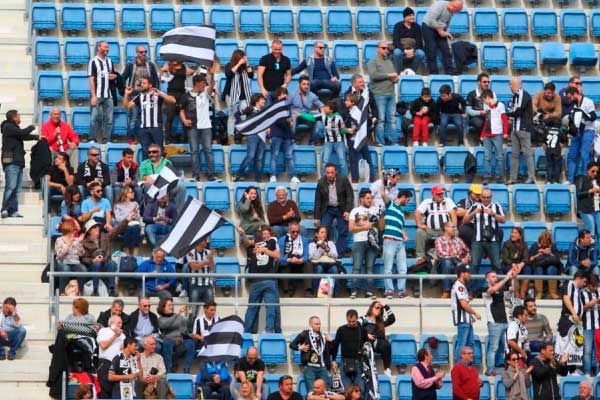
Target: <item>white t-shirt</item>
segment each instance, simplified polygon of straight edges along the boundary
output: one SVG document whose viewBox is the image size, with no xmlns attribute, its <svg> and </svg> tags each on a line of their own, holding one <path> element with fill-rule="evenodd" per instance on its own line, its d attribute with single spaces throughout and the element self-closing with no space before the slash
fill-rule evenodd
<svg viewBox="0 0 600 400">
<path fill-rule="evenodd" d="M 371 216 L 378 215 L 380 211 L 379 207 L 373 205 L 368 208 L 361 206 L 352 209 L 349 215 L 349 219 L 356 221 L 356 217 L 359 215 L 366 215 L 368 223 Z M 368 231 L 364 230 L 353 234 L 353 242 L 364 242 L 368 240 Z"/>
<path fill-rule="evenodd" d="M 210 113 L 209 109 L 210 103 L 210 99 L 206 90 L 202 92 L 195 95 L 196 103 L 196 114 L 197 120 L 196 129 L 210 129 L 211 127 Z M 190 95 L 194 96 L 193 91 Z"/>
<path fill-rule="evenodd" d="M 99 330 L 96 340 L 97 340 L 99 351 L 99 359 L 105 359 L 111 361 L 120 353 L 126 336 L 122 332 L 119 337 L 115 339 L 109 347 L 104 350 L 100 347 L 100 342 L 106 341 L 114 336 L 114 332 L 110 327 L 106 327 Z"/>
</svg>

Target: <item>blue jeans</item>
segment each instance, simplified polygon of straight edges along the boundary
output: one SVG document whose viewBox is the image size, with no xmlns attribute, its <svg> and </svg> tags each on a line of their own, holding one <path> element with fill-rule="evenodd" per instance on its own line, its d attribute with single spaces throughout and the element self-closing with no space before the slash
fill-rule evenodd
<svg viewBox="0 0 600 400">
<path fill-rule="evenodd" d="M 585 374 L 590 375 L 592 366 L 592 354 L 594 350 L 594 338 L 595 330 L 591 329 L 583 329 L 584 342 L 583 363 L 583 370 Z"/>
<path fill-rule="evenodd" d="M 418 73 L 418 69 L 423 63 L 426 57 L 425 52 L 421 49 L 414 49 L 414 56 L 411 58 L 404 58 L 404 51 L 396 47 L 393 51 L 393 59 L 394 63 L 397 73 L 401 73 L 404 69 L 408 68 L 412 69 L 416 73 Z"/>
<path fill-rule="evenodd" d="M 348 223 L 343 217 L 343 210 L 339 207 L 327 207 L 326 211 L 321 217 L 320 224 L 323 226 L 331 227 L 336 220 L 337 226 L 337 233 L 336 248 L 338 255 L 342 255 L 346 248 L 346 243 L 348 232 Z M 332 230 L 329 230 L 330 234 L 332 233 Z M 329 238 L 332 239 L 332 236 Z"/>
<path fill-rule="evenodd" d="M 138 132 L 139 126 L 139 119 L 140 107 L 136 106 L 127 110 L 128 125 L 127 136 L 129 140 L 135 140 Z"/>
<path fill-rule="evenodd" d="M 105 262 L 91 264 L 88 268 L 90 272 L 117 272 L 117 265 L 112 261 L 103 261 Z M 107 288 L 109 292 L 115 289 L 115 276 L 105 278 L 93 277 L 92 279 L 94 292 L 97 291 L 100 279 L 101 279 Z"/>
<path fill-rule="evenodd" d="M 317 80 L 313 79 L 310 83 L 310 90 L 314 93 L 318 95 L 318 92 L 323 89 L 327 89 L 327 90 L 331 91 L 332 95 L 334 98 L 339 96 L 341 89 L 341 85 L 340 81 L 322 80 Z M 309 392 L 313 390 L 311 385 Z"/>
<path fill-rule="evenodd" d="M 164 150 L 163 143 L 164 140 L 163 131 L 161 128 L 140 128 L 140 137 L 142 148 L 143 157 L 144 159 L 148 158 L 148 150 L 151 144 L 156 144 L 161 147 L 162 150 Z"/>
<path fill-rule="evenodd" d="M 323 145 L 323 153 L 322 162 L 323 168 L 322 168 L 324 176 L 324 167 L 331 159 L 332 152 L 337 155 L 338 163 L 338 169 L 341 174 L 347 176 L 348 172 L 347 170 L 346 157 L 346 148 L 344 142 L 329 142 L 325 141 Z"/>
<path fill-rule="evenodd" d="M 212 286 L 199 286 L 196 284 L 192 284 L 190 278 L 182 279 L 182 284 L 183 288 L 187 291 L 190 303 L 204 303 L 214 300 L 214 291 Z M 192 313 L 189 315 L 193 322 L 198 312 L 199 305 L 195 304 L 192 307 Z M 188 273 L 192 272 L 188 264 L 184 264 L 182 271 L 184 273 Z"/>
<path fill-rule="evenodd" d="M 370 155 L 368 146 L 365 144 L 362 148 L 358 150 L 354 149 L 354 140 L 348 140 L 348 146 L 350 165 L 350 171 L 353 184 L 354 183 L 358 183 L 359 179 L 358 163 L 360 159 L 365 159 L 369 165 L 370 175 L 369 179 L 372 183 L 375 179 L 375 170 Z"/>
<path fill-rule="evenodd" d="M 135 248 L 140 247 L 141 241 L 141 225 L 135 225 L 133 226 L 127 226 L 123 233 L 123 244 L 125 248 Z"/>
<path fill-rule="evenodd" d="M 580 265 L 572 265 L 565 268 L 564 274 L 568 275 L 569 276 L 573 276 L 576 272 L 580 270 L 589 271 L 588 274 L 593 274 L 600 275 L 600 267 L 596 266 L 590 266 L 589 270 Z"/>
<path fill-rule="evenodd" d="M 330 386 L 330 380 L 328 370 L 324 367 L 317 367 L 305 366 L 303 370 L 303 374 L 304 376 L 307 393 L 313 392 L 313 384 L 315 380 L 320 379 L 324 380 L 326 384 L 326 388 Z"/>
<path fill-rule="evenodd" d="M 171 225 L 155 224 L 146 225 L 145 230 L 146 236 L 148 240 L 152 246 L 152 248 L 155 248 L 158 241 L 168 234 L 171 231 L 172 227 Z"/>
<path fill-rule="evenodd" d="M 212 149 L 212 129 L 199 129 L 193 128 L 187 130 L 188 139 L 191 147 L 192 163 L 192 170 L 193 174 L 200 174 L 200 146 L 204 152 L 207 168 L 207 174 L 210 178 L 214 176 L 214 165 Z"/>
<path fill-rule="evenodd" d="M 233 136 L 235 131 L 235 126 L 236 122 L 235 115 L 236 112 L 243 112 L 248 105 L 248 101 L 244 99 L 239 101 L 235 103 L 231 103 L 230 97 L 227 95 L 228 116 L 227 125 L 227 132 L 229 136 Z"/>
<path fill-rule="evenodd" d="M 270 169 L 270 173 L 273 177 L 277 175 L 277 160 L 281 151 L 283 151 L 288 173 L 291 176 L 295 176 L 296 174 L 294 162 L 293 157 L 293 144 L 292 139 L 285 139 L 277 137 L 273 137 L 271 140 L 271 150 Z"/>
<path fill-rule="evenodd" d="M 99 130 L 102 129 L 102 139 L 109 140 L 112 134 L 113 120 L 113 98 L 97 98 L 97 106 L 91 106 L 90 133 L 90 138 L 95 139 Z"/>
<path fill-rule="evenodd" d="M 486 356 L 486 372 L 488 373 L 492 372 L 495 368 L 497 364 L 498 358 L 498 354 L 502 354 L 504 350 L 504 340 L 507 330 L 508 324 L 504 323 L 495 323 L 487 322 L 488 330 L 488 346 Z"/>
<path fill-rule="evenodd" d="M 162 356 L 164 357 L 165 366 L 168 372 L 174 372 L 173 363 L 173 359 L 174 353 L 184 356 L 184 373 L 189 373 L 195 353 L 195 342 L 191 339 L 184 339 L 178 346 L 173 339 L 167 338 L 163 340 Z"/>
<path fill-rule="evenodd" d="M 3 196 L 2 211 L 6 211 L 10 214 L 18 211 L 18 196 L 21 190 L 23 174 L 23 167 L 14 164 L 3 165 L 5 177 L 5 187 Z"/>
<path fill-rule="evenodd" d="M 584 170 L 590 160 L 590 154 L 595 134 L 594 130 L 585 130 L 585 131 L 572 138 L 567 156 L 567 180 L 573 184 L 577 170 L 577 162 L 580 157 Z"/>
<path fill-rule="evenodd" d="M 457 337 L 453 347 L 454 351 L 454 363 L 456 364 L 460 358 L 460 352 L 463 346 L 468 346 L 473 348 L 474 344 L 474 336 L 473 327 L 471 323 L 460 323 L 456 325 L 457 329 Z"/>
<path fill-rule="evenodd" d="M 72 272 L 76 273 L 81 272 L 88 272 L 88 269 L 82 264 L 67 264 L 59 262 L 56 262 L 54 268 L 56 272 Z M 59 288 L 61 294 L 71 278 L 69 277 L 59 277 Z M 81 291 L 85 282 L 85 279 L 81 277 L 76 277 L 78 283 Z"/>
<path fill-rule="evenodd" d="M 504 161 L 503 140 L 503 135 L 496 135 L 492 137 L 484 137 L 483 141 L 484 151 L 484 171 L 486 177 L 490 177 L 492 174 L 492 155 L 493 149 L 495 152 L 496 164 L 495 173 L 499 180 L 503 180 L 504 174 Z"/>
<path fill-rule="evenodd" d="M 596 241 L 600 240 L 600 212 L 594 212 L 592 213 L 580 213 L 581 218 L 583 222 L 584 229 L 589 230 Z"/>
<path fill-rule="evenodd" d="M 248 306 L 245 317 L 244 326 L 244 332 L 256 334 L 258 330 L 258 320 L 260 307 L 257 303 L 263 302 L 272 304 L 279 303 L 279 292 L 278 285 L 276 280 L 262 280 L 260 281 L 253 281 L 250 285 L 248 302 L 255 304 Z M 265 330 L 269 333 L 281 333 L 281 318 L 279 305 L 266 305 L 266 323 Z"/>
<path fill-rule="evenodd" d="M 368 241 L 361 241 L 359 242 L 354 242 L 352 248 L 353 274 L 357 274 L 361 273 L 361 268 L 364 261 L 365 267 L 365 274 L 372 274 L 375 260 L 377 257 L 377 250 L 370 245 Z M 374 292 L 373 279 L 367 279 L 365 290 L 372 293 Z M 352 282 L 351 291 L 356 292 L 358 288 L 359 280 L 355 278 Z"/>
<path fill-rule="evenodd" d="M 376 127 L 376 139 L 378 144 L 386 145 L 386 140 L 396 145 L 397 137 L 395 126 L 395 96 L 375 96 L 375 100 L 378 108 L 378 121 Z"/>
<path fill-rule="evenodd" d="M 471 266 L 475 271 L 477 271 L 482 258 L 484 254 L 488 256 L 493 267 L 495 271 L 500 271 L 501 266 L 500 251 L 500 243 L 496 241 L 489 242 L 481 241 L 473 241 L 472 244 L 471 253 L 472 257 Z"/>
<path fill-rule="evenodd" d="M 365 393 L 365 382 L 361 375 L 362 375 L 362 364 L 359 360 L 357 363 L 358 365 L 357 372 L 351 376 L 347 375 L 344 370 L 343 365 L 340 366 L 341 371 L 340 373 L 344 387 L 346 388 L 352 383 L 357 384 L 361 389 L 362 393 Z"/>
<path fill-rule="evenodd" d="M 397 270 L 398 274 L 406 274 L 407 270 L 407 266 L 405 246 L 403 240 L 395 240 L 383 239 L 383 251 L 384 275 L 392 274 L 393 264 L 396 263 Z M 385 292 L 394 292 L 394 284 L 392 279 L 385 279 L 384 282 L 385 288 Z M 398 279 L 397 284 L 399 293 L 406 291 L 406 279 Z"/>
<path fill-rule="evenodd" d="M 552 265 L 545 267 L 546 268 L 539 266 L 535 267 L 534 272 L 535 275 L 541 275 L 539 276 L 547 275 L 551 276 L 553 275 L 557 275 L 559 274 L 559 270 L 557 266 L 553 266 Z"/>
<path fill-rule="evenodd" d="M 456 265 L 452 259 L 446 258 L 441 258 L 439 261 L 439 269 L 441 272 L 441 274 L 456 274 Z M 442 279 L 442 287 L 444 292 L 450 292 L 454 279 L 451 278 L 447 279 Z"/>
<path fill-rule="evenodd" d="M 446 141 L 446 132 L 449 122 L 455 125 L 458 132 L 458 144 L 461 145 L 463 144 L 464 133 L 464 129 L 463 118 L 461 114 L 454 114 L 440 113 L 439 140 L 440 144 L 445 145 Z"/>
<path fill-rule="evenodd" d="M 255 181 L 259 182 L 262 175 L 263 164 L 263 160 L 265 149 L 265 142 L 256 134 L 247 136 L 247 143 L 246 156 L 240 165 L 236 175 L 241 176 L 244 174 L 246 169 L 250 166 L 254 166 L 255 176 Z"/>
<path fill-rule="evenodd" d="M 0 355 L 4 355 L 5 353 L 4 347 L 9 347 L 9 355 L 15 356 L 17 351 L 21 346 L 26 336 L 26 329 L 22 326 L 14 329 L 8 332 L 8 340 L 3 339 L 5 338 L 0 337 Z"/>
</svg>

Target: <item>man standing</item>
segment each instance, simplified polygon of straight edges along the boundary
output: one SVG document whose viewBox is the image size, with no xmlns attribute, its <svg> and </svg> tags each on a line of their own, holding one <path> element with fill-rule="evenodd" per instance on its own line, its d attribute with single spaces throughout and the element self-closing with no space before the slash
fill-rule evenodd
<svg viewBox="0 0 600 400">
<path fill-rule="evenodd" d="M 104 192 L 104 195 L 109 201 L 113 199 L 112 189 L 108 165 L 99 159 L 101 153 L 99 147 L 92 146 L 88 149 L 87 160 L 78 165 L 76 176 L 76 182 L 82 197 L 91 194 L 90 189 L 93 183 L 98 183 Z"/>
<path fill-rule="evenodd" d="M 23 174 L 23 170 L 25 166 L 25 158 L 24 141 L 29 140 L 37 140 L 39 135 L 32 135 L 31 132 L 35 130 L 35 126 L 31 125 L 24 129 L 20 129 L 21 117 L 17 110 L 9 110 L 6 114 L 6 120 L 2 122 L 0 130 L 2 134 L 2 165 L 5 176 L 5 185 L 2 204 L 1 217 L 5 218 L 9 217 L 20 218 L 24 216 L 18 212 L 18 197 L 21 190 Z"/>
<path fill-rule="evenodd" d="M 67 153 L 72 165 L 76 165 L 75 151 L 77 148 L 80 142 L 79 136 L 74 131 L 69 123 L 61 120 L 61 111 L 57 106 L 50 111 L 50 119 L 43 124 L 41 136 L 46 138 L 49 146 L 52 152 L 52 157 L 55 158 L 57 153 L 62 152 Z"/>
<path fill-rule="evenodd" d="M 97 44 L 97 53 L 95 57 L 89 61 L 88 68 L 88 76 L 91 96 L 90 103 L 91 108 L 90 131 L 90 139 L 95 140 L 100 129 L 102 133 L 102 143 L 106 144 L 111 137 L 113 124 L 113 100 L 110 88 L 111 82 L 115 80 L 116 76 L 112 60 L 108 57 L 109 49 L 109 45 L 106 41 L 102 41 Z"/>
<path fill-rule="evenodd" d="M 418 228 L 416 234 L 416 254 L 417 258 L 421 258 L 425 256 L 426 246 L 426 241 L 435 236 L 443 236 L 443 225 L 450 220 L 455 226 L 457 221 L 456 212 L 456 206 L 452 200 L 444 197 L 445 190 L 442 186 L 436 185 L 431 189 L 432 197 L 422 201 L 415 212 L 415 219 Z"/>
<path fill-rule="evenodd" d="M 423 43 L 421 27 L 415 23 L 415 13 L 412 8 L 406 7 L 403 11 L 403 20 L 396 23 L 393 30 L 393 58 L 395 67 L 398 74 L 408 68 L 417 73 L 419 68 L 423 63 L 425 59 L 425 53 L 423 50 Z"/>
<path fill-rule="evenodd" d="M 526 323 L 526 327 L 528 332 L 528 343 L 529 341 L 531 351 L 539 352 L 541 344 L 545 342 L 552 342 L 553 333 L 548 320 L 546 316 L 537 312 L 537 308 L 534 298 L 528 298 L 524 300 L 524 305 L 527 311 L 528 319 Z"/>
<path fill-rule="evenodd" d="M 296 126 L 298 113 L 303 114 L 307 114 L 320 111 L 324 105 L 314 92 L 310 91 L 310 83 L 309 78 L 305 76 L 300 76 L 298 83 L 298 91 L 294 92 L 289 95 L 288 101 L 292 114 L 293 127 Z M 311 127 L 311 135 L 309 139 L 309 144 L 312 145 L 316 144 L 317 137 L 316 124 Z M 303 118 L 304 123 L 308 121 Z"/>
<path fill-rule="evenodd" d="M 561 104 L 562 112 L 561 117 L 563 117 L 570 114 L 573 109 L 574 105 L 572 101 L 566 96 L 566 92 L 569 87 L 573 87 L 577 89 L 580 93 L 581 91 L 582 82 L 580 76 L 575 75 L 569 79 L 567 87 L 560 89 L 559 94 L 561 100 Z"/>
<path fill-rule="evenodd" d="M 334 221 L 336 221 L 337 227 L 337 237 L 336 246 L 338 255 L 342 255 L 346 247 L 346 240 L 348 232 L 348 220 L 350 212 L 353 208 L 354 194 L 352 186 L 347 177 L 338 174 L 336 170 L 336 165 L 332 163 L 325 164 L 325 176 L 319 179 L 315 193 L 314 226 L 332 226 Z"/>
<path fill-rule="evenodd" d="M 535 184 L 535 172 L 533 158 L 533 151 L 531 145 L 531 132 L 533 124 L 533 109 L 530 94 L 523 90 L 522 85 L 521 78 L 516 76 L 511 78 L 509 85 L 513 96 L 508 108 L 507 116 L 513 120 L 511 135 L 512 151 L 511 155 L 509 184 L 513 184 L 517 183 L 519 168 L 520 153 L 523 152 L 526 160 L 528 171 L 528 179 L 527 183 Z"/>
<path fill-rule="evenodd" d="M 532 104 L 534 113 L 542 113 L 542 120 L 545 122 L 552 118 L 562 118 L 562 110 L 561 99 L 559 95 L 555 93 L 556 87 L 554 83 L 549 82 L 544 85 L 544 90 L 536 92 Z"/>
<path fill-rule="evenodd" d="M 448 31 L 453 14 L 462 10 L 463 4 L 461 0 L 453 0 L 449 1 L 439 0 L 430 6 L 423 20 L 422 29 L 426 55 L 427 55 L 427 63 L 430 74 L 438 74 L 436 55 L 438 50 L 441 52 L 445 73 L 449 75 L 453 73 L 452 56 L 449 44 L 449 40 L 453 40 L 453 36 Z"/>
<path fill-rule="evenodd" d="M 17 303 L 14 297 L 8 297 L 3 301 L 2 308 L 2 312 L 0 315 L 0 360 L 8 359 L 9 360 L 15 360 L 17 351 L 18 351 L 26 337 L 26 330 L 23 326 L 22 318 L 20 314 L 16 309 Z M 8 358 L 6 355 L 4 347 L 9 346 Z"/>
<path fill-rule="evenodd" d="M 463 121 L 466 111 L 466 102 L 459 94 L 453 93 L 450 86 L 445 84 L 441 86 L 439 90 L 440 96 L 437 101 L 437 110 L 440 116 L 439 135 L 439 146 L 444 147 L 446 143 L 446 132 L 449 123 L 453 123 L 458 134 L 458 144 L 459 146 L 464 144 L 464 126 Z"/>
<path fill-rule="evenodd" d="M 478 184 L 471 184 L 467 196 L 459 201 L 457 204 L 457 211 L 456 211 L 458 223 L 458 235 L 470 249 L 474 232 L 474 226 L 472 222 L 468 223 L 464 223 L 463 219 L 473 204 L 481 202 L 482 185 Z"/>
<path fill-rule="evenodd" d="M 153 86 L 152 80 L 148 77 L 143 77 L 141 83 L 141 92 L 131 100 L 134 89 L 130 87 L 126 88 L 123 100 L 124 107 L 129 110 L 135 108 L 139 108 L 140 118 L 140 133 L 143 156 L 148 157 L 149 148 L 151 144 L 159 144 L 162 150 L 164 139 L 163 135 L 162 116 L 162 106 L 163 102 L 171 104 L 175 103 L 175 97 L 166 94 Z"/>
<path fill-rule="evenodd" d="M 454 344 L 455 363 L 458 361 L 459 350 L 466 346 L 472 347 L 474 343 L 473 323 L 482 318 L 469 303 L 470 300 L 467 288 L 467 284 L 471 279 L 471 270 L 468 265 L 459 265 L 457 268 L 457 279 L 452 287 L 451 294 L 451 301 L 453 322 L 457 329 L 457 338 Z"/>
<path fill-rule="evenodd" d="M 557 375 L 566 376 L 568 369 L 566 365 L 569 355 L 564 353 L 557 362 L 554 352 L 554 347 L 552 343 L 543 343 L 540 348 L 540 354 L 532 360 L 533 369 L 531 375 L 533 383 L 533 388 L 534 400 L 560 400 L 561 396 L 557 380 Z"/>
<path fill-rule="evenodd" d="M 527 365 L 529 348 L 527 326 L 526 328 L 527 316 L 527 312 L 524 306 L 516 306 L 513 310 L 512 315 L 513 319 L 509 324 L 506 333 L 506 338 L 505 355 L 508 355 L 511 351 L 519 355 L 519 366 L 524 367 Z"/>
<path fill-rule="evenodd" d="M 257 72 L 257 80 L 260 91 L 266 100 L 267 107 L 276 101 L 274 92 L 279 86 L 287 87 L 292 79 L 290 58 L 282 54 L 283 44 L 280 39 L 273 39 L 271 46 L 271 53 L 263 56 L 260 60 Z"/>
<path fill-rule="evenodd" d="M 167 373 L 163 358 L 160 354 L 156 353 L 156 348 L 157 342 L 155 338 L 151 336 L 144 339 L 142 343 L 144 350 L 140 358 L 143 373 L 142 380 L 144 391 L 145 394 L 149 389 L 149 387 L 153 387 L 151 391 L 156 394 L 158 399 L 168 398 L 169 386 L 166 377 Z"/>
<path fill-rule="evenodd" d="M 122 329 L 122 319 L 118 316 L 114 315 L 109 319 L 107 327 L 100 329 L 96 338 L 99 348 L 99 355 L 98 377 L 100 384 L 102 394 L 107 394 L 107 396 L 103 396 L 100 398 L 110 398 L 109 392 L 111 394 L 113 385 L 108 379 L 108 374 L 112 361 L 120 352 L 125 340 L 125 335 Z"/>
<path fill-rule="evenodd" d="M 339 81 L 339 75 L 335 65 L 335 61 L 325 54 L 325 46 L 323 42 L 318 41 L 314 43 L 313 51 L 313 55 L 306 58 L 295 68 L 291 72 L 292 76 L 297 74 L 306 69 L 310 84 L 311 90 L 317 95 L 321 89 L 330 90 L 332 98 L 336 98 L 340 95 L 341 85 Z"/>
<path fill-rule="evenodd" d="M 477 77 L 477 87 L 467 94 L 467 105 L 466 112 L 469 117 L 469 125 L 471 132 L 477 135 L 478 142 L 479 144 L 479 135 L 483 128 L 487 112 L 484 108 L 484 104 L 481 98 L 481 93 L 485 90 L 490 90 L 490 79 L 488 73 L 482 72 Z M 497 98 L 494 92 L 492 92 L 493 98 Z"/>
<path fill-rule="evenodd" d="M 368 64 L 368 71 L 370 79 L 370 87 L 371 93 L 375 98 L 377 104 L 378 114 L 378 123 L 376 127 L 376 141 L 378 146 L 393 144 L 397 142 L 395 123 L 395 86 L 399 81 L 399 76 L 390 57 L 390 49 L 387 41 L 379 41 L 377 49 L 377 56 L 371 59 Z"/>
<path fill-rule="evenodd" d="M 321 379 L 326 382 L 330 381 L 328 370 L 331 368 L 331 359 L 329 353 L 329 346 L 328 342 L 332 341 L 331 337 L 324 335 L 321 331 L 321 322 L 319 317 L 313 316 L 309 318 L 309 325 L 310 329 L 305 330 L 298 334 L 294 340 L 289 345 L 290 349 L 300 351 L 301 361 L 303 368 L 303 374 L 307 391 L 308 393 L 317 379 Z"/>
<path fill-rule="evenodd" d="M 596 119 L 595 104 L 590 98 L 583 96 L 582 92 L 576 87 L 568 87 L 566 91 L 566 96 L 569 101 L 573 103 L 573 108 L 569 114 L 569 135 L 572 137 L 567 158 L 567 175 L 568 183 L 574 183 L 575 179 L 576 169 L 578 160 L 581 159 L 582 165 L 587 166 L 590 160 L 591 151 L 595 133 L 594 126 L 594 122 Z"/>
<path fill-rule="evenodd" d="M 108 380 L 113 383 L 112 398 L 136 398 L 136 387 L 143 378 L 143 372 L 140 361 L 141 355 L 138 349 L 138 343 L 135 338 L 127 337 L 123 344 L 123 349 L 112 361 L 108 375 Z"/>
<path fill-rule="evenodd" d="M 583 325 L 584 345 L 583 370 L 587 375 L 592 375 L 592 369 L 596 370 L 596 367 L 592 365 L 592 353 L 594 350 L 594 339 L 596 330 L 600 327 L 600 312 L 598 308 L 598 305 L 600 301 L 600 293 L 598 289 L 598 285 L 599 279 L 598 275 L 594 274 L 588 277 L 587 286 L 586 288 L 582 289 L 581 294 L 583 306 L 583 312 L 582 321 Z"/>
<path fill-rule="evenodd" d="M 254 388 L 257 399 L 266 400 L 268 393 L 268 387 L 264 386 L 265 364 L 259 357 L 257 348 L 253 346 L 248 349 L 244 358 L 239 358 L 233 369 L 235 378 L 234 385 L 238 388 L 242 382 L 250 382 Z"/>
<path fill-rule="evenodd" d="M 181 104 L 180 118 L 187 131 L 188 138 L 192 152 L 192 170 L 196 181 L 200 182 L 200 159 L 199 152 L 201 147 L 205 156 L 207 173 L 209 181 L 221 181 L 215 176 L 212 148 L 212 127 L 209 109 L 211 100 L 210 98 L 207 80 L 205 75 L 200 74 L 193 76 L 193 88 L 182 97 Z"/>
<path fill-rule="evenodd" d="M 214 273 L 215 264 L 214 259 L 215 249 L 210 249 L 210 240 L 207 238 L 199 242 L 199 243 L 185 255 L 185 264 L 183 268 L 183 273 L 193 273 L 197 276 L 185 279 L 184 288 L 188 295 L 190 303 L 202 303 L 207 304 L 214 301 L 214 295 L 213 278 L 206 276 L 210 273 Z M 193 304 L 190 316 L 191 320 L 197 315 L 199 307 L 197 304 Z"/>
<path fill-rule="evenodd" d="M 341 347 L 341 355 L 342 363 L 340 371 L 343 384 L 346 389 L 350 383 L 355 383 L 364 390 L 364 381 L 362 377 L 362 363 L 360 362 L 362 349 L 364 343 L 369 340 L 367 332 L 363 325 L 358 323 L 358 314 L 356 310 L 351 309 L 346 312 L 346 318 L 347 324 L 341 326 L 337 329 L 335 337 L 332 343 L 331 356 L 333 360 L 337 360 L 338 347 Z M 336 361 L 332 361 L 332 369 L 339 369 Z"/>
<path fill-rule="evenodd" d="M 302 400 L 302 396 L 298 393 L 293 390 L 293 378 L 288 375 L 284 375 L 279 378 L 278 386 L 279 384 L 279 391 L 270 394 L 267 400 Z"/>
<path fill-rule="evenodd" d="M 390 200 L 395 200 L 398 196 L 397 184 L 400 178 L 401 174 L 400 170 L 397 168 L 390 168 L 382 171 L 382 177 L 371 184 L 370 189 L 373 195 L 373 203 L 383 211 L 385 210 L 385 203 L 383 199 L 384 194 Z"/>
<path fill-rule="evenodd" d="M 480 389 L 483 385 L 483 381 L 479 377 L 477 369 L 473 364 L 474 352 L 473 347 L 469 346 L 464 346 L 460 348 L 460 361 L 456 362 L 451 371 L 452 388 L 453 400 L 479 400 L 480 396 Z"/>
</svg>

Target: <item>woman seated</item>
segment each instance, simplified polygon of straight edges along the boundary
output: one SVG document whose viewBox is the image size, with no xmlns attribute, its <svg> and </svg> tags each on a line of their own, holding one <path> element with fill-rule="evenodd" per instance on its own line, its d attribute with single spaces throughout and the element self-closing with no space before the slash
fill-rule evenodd
<svg viewBox="0 0 600 400">
<path fill-rule="evenodd" d="M 244 192 L 237 206 L 240 218 L 240 225 L 244 230 L 247 235 L 253 235 L 255 231 L 261 227 L 261 226 L 266 224 L 264 210 L 260 199 L 258 195 L 258 189 L 253 186 L 249 186 Z"/>
<path fill-rule="evenodd" d="M 60 209 L 61 215 L 63 220 L 71 218 L 71 219 L 75 220 L 77 228 L 76 231 L 79 232 L 82 230 L 80 225 L 84 220 L 82 217 L 81 207 L 82 203 L 82 197 L 77 186 L 75 185 L 69 185 L 65 190 L 64 199 L 61 203 Z"/>
<path fill-rule="evenodd" d="M 504 243 L 501 253 L 503 273 L 507 273 L 510 269 L 514 270 L 517 274 L 521 273 L 526 274 L 531 274 L 531 268 L 528 264 L 529 260 L 528 250 L 526 242 L 525 242 L 522 228 L 518 227 L 514 227 L 511 231 L 509 240 Z M 529 283 L 529 280 L 520 280 L 519 291 L 515 292 L 516 296 L 522 299 L 526 297 Z"/>
<path fill-rule="evenodd" d="M 163 343 L 162 355 L 168 372 L 175 372 L 174 358 L 184 356 L 184 373 L 190 373 L 191 364 L 195 354 L 195 341 L 189 338 L 187 328 L 188 322 L 185 316 L 186 307 L 182 306 L 179 313 L 174 312 L 173 298 L 168 297 L 160 299 L 157 311 L 159 315 L 158 322 L 159 328 L 162 333 Z"/>
<path fill-rule="evenodd" d="M 553 242 L 551 233 L 545 229 L 540 235 L 537 241 L 530 247 L 529 252 L 530 257 L 529 260 L 534 275 L 558 275 L 562 265 L 557 247 Z M 558 284 L 556 280 L 547 280 L 549 298 L 556 300 L 560 298 L 557 289 Z M 540 300 L 543 296 L 543 280 L 534 280 L 536 298 Z"/>
<path fill-rule="evenodd" d="M 60 272 L 87 272 L 87 268 L 80 263 L 80 247 L 79 238 L 75 236 L 76 228 L 76 220 L 72 219 L 67 219 L 60 224 L 60 230 L 62 234 L 55 242 L 55 263 L 54 270 Z M 59 277 L 59 289 L 61 294 L 64 294 L 65 287 L 71 279 L 70 277 Z M 84 277 L 76 277 L 79 291 L 83 290 Z"/>
<path fill-rule="evenodd" d="M 113 210 L 114 217 L 113 221 L 117 224 L 111 232 L 111 240 L 120 234 L 123 233 L 123 246 L 128 255 L 134 256 L 138 255 L 141 242 L 141 217 L 139 211 L 139 205 L 135 200 L 136 193 L 131 186 L 124 186 L 116 199 Z"/>
<path fill-rule="evenodd" d="M 80 259 L 82 264 L 85 265 L 90 272 L 117 272 L 116 264 L 111 260 L 109 250 L 109 240 L 103 236 L 101 236 L 99 224 L 93 219 L 89 219 L 85 225 L 85 233 L 83 238 L 80 242 Z M 110 296 L 116 297 L 115 284 L 115 276 L 103 278 L 95 277 L 92 278 L 93 290 L 93 295 L 98 295 L 99 285 L 101 279 Z"/>
<path fill-rule="evenodd" d="M 313 266 L 313 272 L 316 274 L 338 274 L 340 273 L 337 261 L 338 256 L 335 243 L 327 240 L 327 227 L 323 226 L 318 226 L 315 233 L 315 238 L 309 245 L 309 258 Z M 313 279 L 312 288 L 314 294 L 318 295 L 320 279 Z M 341 285 L 343 284 L 341 280 L 334 280 L 334 294 L 338 295 Z"/>
</svg>

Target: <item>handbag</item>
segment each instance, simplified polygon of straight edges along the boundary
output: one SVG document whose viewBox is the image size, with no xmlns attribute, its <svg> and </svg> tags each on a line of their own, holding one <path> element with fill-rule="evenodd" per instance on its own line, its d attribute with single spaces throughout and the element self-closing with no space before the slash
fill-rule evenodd
<svg viewBox="0 0 600 400">
<path fill-rule="evenodd" d="M 560 266 L 561 264 L 560 260 L 553 254 L 542 254 L 534 259 L 533 261 L 533 265 L 535 266 L 539 266 L 545 268 L 552 265 L 555 266 Z"/>
<path fill-rule="evenodd" d="M 12 164 L 14 161 L 14 154 L 12 151 L 8 150 L 4 150 L 3 152 L 2 150 L 2 159 L 1 161 L 3 165 L 8 164 Z"/>
<path fill-rule="evenodd" d="M 345 375 L 351 378 L 355 377 L 359 373 L 359 368 L 358 359 L 354 358 L 350 358 L 344 357 L 342 360 L 342 364 Z M 358 330 L 359 334 L 358 335 L 358 345 L 360 349 L 362 340 L 362 327 L 359 323 Z"/>
</svg>

